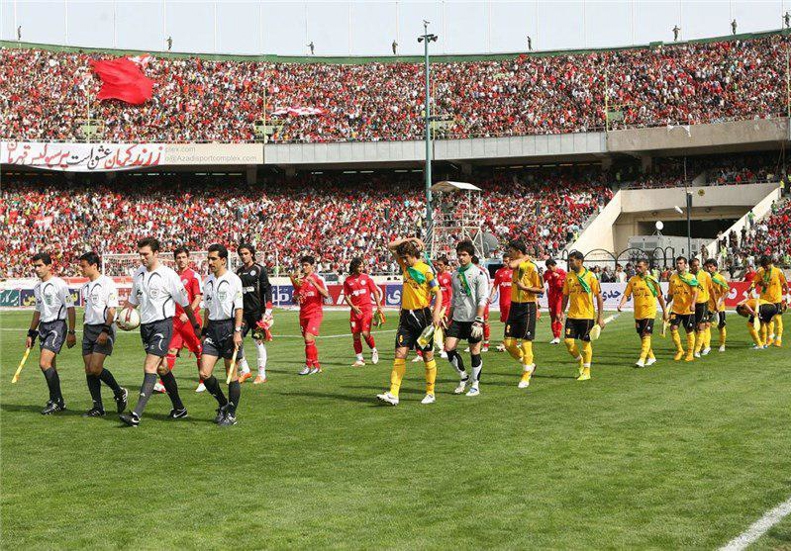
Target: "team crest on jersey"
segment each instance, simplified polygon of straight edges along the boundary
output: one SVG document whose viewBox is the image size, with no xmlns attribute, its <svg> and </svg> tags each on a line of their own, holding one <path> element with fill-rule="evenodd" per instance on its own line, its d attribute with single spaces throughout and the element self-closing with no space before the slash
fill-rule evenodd
<svg viewBox="0 0 791 551">
<path fill-rule="evenodd" d="M 99 304 L 100 300 L 100 296 L 98 292 L 99 291 L 93 291 L 90 296 L 90 300 L 92 304 Z"/>
<path fill-rule="evenodd" d="M 189 282 L 187 279 L 183 279 L 181 280 L 183 285 L 186 286 L 187 286 Z"/>
<path fill-rule="evenodd" d="M 251 276 L 255 276 L 256 274 L 256 270 L 252 270 L 250 273 Z"/>
<path fill-rule="evenodd" d="M 225 301 L 227 297 L 227 292 L 224 290 L 219 290 L 217 294 L 217 298 L 222 302 L 226 302 Z"/>
<path fill-rule="evenodd" d="M 159 288 L 153 287 L 154 288 L 149 288 L 149 294 L 152 300 L 153 298 L 154 300 L 158 298 L 160 294 L 160 292 Z"/>
</svg>

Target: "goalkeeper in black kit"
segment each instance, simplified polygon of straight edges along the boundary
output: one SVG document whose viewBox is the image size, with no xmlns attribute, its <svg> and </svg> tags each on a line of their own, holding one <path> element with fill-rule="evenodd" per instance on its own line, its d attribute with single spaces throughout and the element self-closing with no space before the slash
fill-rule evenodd
<svg viewBox="0 0 791 551">
<path fill-rule="evenodd" d="M 253 384 L 261 384 L 267 381 L 266 371 L 267 355 L 266 342 L 271 340 L 270 329 L 274 322 L 272 314 L 272 289 L 266 269 L 263 265 L 255 262 L 255 247 L 248 243 L 243 243 L 238 246 L 237 252 L 242 264 L 237 270 L 237 274 L 241 280 L 243 291 L 243 337 L 251 331 L 257 352 L 258 374 Z M 239 382 L 242 383 L 253 376 L 246 358 L 239 359 Z"/>
</svg>

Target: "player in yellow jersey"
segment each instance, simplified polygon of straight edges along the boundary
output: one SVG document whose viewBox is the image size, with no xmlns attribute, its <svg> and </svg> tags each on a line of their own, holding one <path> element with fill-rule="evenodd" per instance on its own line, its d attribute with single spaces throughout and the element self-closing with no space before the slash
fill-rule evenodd
<svg viewBox="0 0 791 551">
<path fill-rule="evenodd" d="M 604 303 L 599 282 L 595 275 L 583 266 L 584 257 L 580 251 L 573 251 L 568 254 L 569 269 L 562 290 L 563 296 L 562 313 L 568 310 L 564 333 L 564 342 L 569 352 L 579 363 L 578 381 L 583 381 L 591 379 L 590 372 L 593 352 L 591 343 L 590 332 L 595 324 L 604 327 L 603 314 Z M 581 340 L 581 352 L 577 347 L 575 339 Z"/>
<path fill-rule="evenodd" d="M 659 282 L 651 275 L 647 261 L 643 259 L 637 261 L 636 266 L 637 274 L 630 279 L 618 307 L 619 313 L 630 298 L 634 297 L 634 314 L 636 330 L 641 339 L 641 351 L 636 366 L 641 367 L 653 365 L 657 361 L 652 349 L 651 343 L 654 324 L 657 312 L 657 300 L 662 308 L 662 318 L 666 317 L 666 306 Z"/>
<path fill-rule="evenodd" d="M 758 290 L 760 298 L 775 305 L 776 313 L 772 321 L 774 327 L 770 329 L 769 342 L 765 343 L 773 346 L 782 347 L 783 324 L 782 315 L 784 309 L 783 296 L 789 292 L 789 286 L 783 271 L 775 266 L 770 256 L 763 256 L 760 260 L 761 267 L 757 271 L 750 288 L 750 292 L 754 289 Z"/>
<path fill-rule="evenodd" d="M 719 333 L 719 351 L 724 353 L 727 335 L 726 323 L 725 300 L 728 295 L 730 289 L 729 285 L 725 279 L 718 271 L 718 264 L 715 259 L 711 258 L 704 263 L 705 268 L 712 280 L 712 287 L 713 291 L 710 296 L 709 307 L 711 315 L 711 324 L 717 321 Z"/>
<path fill-rule="evenodd" d="M 713 283 L 709 273 L 701 268 L 700 260 L 696 258 L 692 258 L 690 262 L 690 271 L 698 282 L 698 286 L 699 290 L 695 307 L 695 326 L 696 338 L 695 351 L 694 356 L 698 358 L 709 354 L 711 350 L 710 345 L 711 338 L 710 327 L 711 315 L 713 311 L 709 307 L 709 303 L 713 292 Z"/>
<path fill-rule="evenodd" d="M 736 308 L 736 312 L 743 317 L 748 317 L 747 328 L 755 344 L 752 349 L 759 350 L 768 347 L 767 341 L 769 325 L 776 314 L 776 305 L 760 298 L 748 298 L 738 304 Z M 757 314 L 760 321 L 760 333 L 754 328 L 754 319 Z"/>
<path fill-rule="evenodd" d="M 665 321 L 669 321 L 671 328 L 671 335 L 676 348 L 674 360 L 678 361 L 683 358 L 689 362 L 694 361 L 695 333 L 695 308 L 698 292 L 698 283 L 695 277 L 688 272 L 687 259 L 680 255 L 676 260 L 676 272 L 669 278 L 669 291 L 667 305 L 672 305 L 670 312 L 665 314 Z M 687 347 L 686 356 L 678 330 L 679 326 L 683 326 L 687 336 Z"/>
<path fill-rule="evenodd" d="M 527 256 L 525 243 L 521 240 L 514 240 L 509 243 L 509 267 L 513 270 L 511 290 L 511 304 L 505 328 L 504 346 L 513 358 L 519 361 L 522 368 L 522 373 L 518 387 L 525 388 L 529 386 L 530 379 L 535 368 L 532 344 L 535 337 L 535 333 L 537 310 L 537 295 L 543 291 L 543 285 L 536 264 Z"/>
<path fill-rule="evenodd" d="M 426 395 L 421 402 L 425 405 L 435 403 L 436 363 L 433 354 L 433 334 L 422 346 L 418 341 L 424 330 L 431 326 L 440 327 L 442 320 L 442 294 L 433 270 L 429 265 L 421 260 L 421 253 L 425 248 L 423 242 L 415 237 L 392 241 L 388 246 L 402 270 L 403 280 L 402 298 L 399 325 L 397 332 L 390 390 L 376 396 L 380 401 L 394 406 L 399 403 L 399 391 L 406 368 L 406 358 L 410 348 L 414 347 L 422 351 L 426 378 Z M 435 299 L 433 311 L 430 306 L 433 294 Z"/>
</svg>

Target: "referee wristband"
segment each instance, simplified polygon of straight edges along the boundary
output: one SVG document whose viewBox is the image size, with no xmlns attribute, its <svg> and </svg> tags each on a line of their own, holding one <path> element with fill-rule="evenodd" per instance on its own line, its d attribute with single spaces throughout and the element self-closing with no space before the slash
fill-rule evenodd
<svg viewBox="0 0 791 551">
<path fill-rule="evenodd" d="M 39 333 L 38 331 L 33 329 L 29 329 L 28 332 L 27 336 L 30 338 L 35 340 L 37 337 Z"/>
</svg>

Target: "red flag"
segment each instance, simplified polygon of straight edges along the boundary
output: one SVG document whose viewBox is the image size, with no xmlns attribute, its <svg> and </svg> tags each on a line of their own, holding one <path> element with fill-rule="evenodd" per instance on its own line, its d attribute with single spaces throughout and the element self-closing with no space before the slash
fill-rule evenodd
<svg viewBox="0 0 791 551">
<path fill-rule="evenodd" d="M 153 90 L 153 81 L 144 76 L 137 64 L 127 58 L 120 58 L 111 60 L 90 61 L 94 70 L 102 80 L 102 86 L 97 98 L 102 99 L 118 99 L 130 104 L 139 105 L 152 98 Z"/>
</svg>

